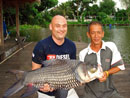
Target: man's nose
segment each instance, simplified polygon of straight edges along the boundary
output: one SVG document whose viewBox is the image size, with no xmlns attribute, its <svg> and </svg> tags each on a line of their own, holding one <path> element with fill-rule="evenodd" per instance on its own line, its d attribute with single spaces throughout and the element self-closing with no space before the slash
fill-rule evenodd
<svg viewBox="0 0 130 98">
<path fill-rule="evenodd" d="M 98 35 L 97 31 L 95 34 L 95 37 L 99 36 Z"/>
<path fill-rule="evenodd" d="M 64 27 L 61 26 L 60 29 L 62 32 L 64 29 Z"/>
</svg>

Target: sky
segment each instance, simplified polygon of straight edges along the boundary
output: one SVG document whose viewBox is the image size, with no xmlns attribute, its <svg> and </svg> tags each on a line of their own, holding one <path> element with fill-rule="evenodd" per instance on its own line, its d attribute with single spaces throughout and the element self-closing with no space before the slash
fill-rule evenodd
<svg viewBox="0 0 130 98">
<path fill-rule="evenodd" d="M 122 6 L 119 0 L 114 0 L 112 1 L 116 2 L 116 6 L 114 7 L 121 9 L 125 8 L 123 7 Z M 65 2 L 69 0 L 58 0 L 59 2 L 59 4 Z M 98 0 L 98 3 L 101 1 L 103 0 Z"/>
<path fill-rule="evenodd" d="M 60 4 L 61 3 L 68 1 L 69 0 L 58 0 Z"/>
</svg>

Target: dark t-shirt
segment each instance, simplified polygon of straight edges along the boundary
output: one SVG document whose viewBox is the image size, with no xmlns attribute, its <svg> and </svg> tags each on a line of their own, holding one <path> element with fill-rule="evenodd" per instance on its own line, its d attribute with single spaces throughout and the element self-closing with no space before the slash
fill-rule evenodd
<svg viewBox="0 0 130 98">
<path fill-rule="evenodd" d="M 54 59 L 76 59 L 76 47 L 74 43 L 68 39 L 66 37 L 64 43 L 61 45 L 60 46 L 55 43 L 52 38 L 52 36 L 49 36 L 49 37 L 45 39 L 38 42 L 33 51 L 32 57 L 32 61 L 38 64 L 42 64 L 42 68 L 43 67 L 45 66 L 41 63 L 45 60 Z M 47 92 L 49 93 L 44 93 L 50 95 L 52 95 L 50 96 L 54 95 L 54 92 Z"/>
</svg>

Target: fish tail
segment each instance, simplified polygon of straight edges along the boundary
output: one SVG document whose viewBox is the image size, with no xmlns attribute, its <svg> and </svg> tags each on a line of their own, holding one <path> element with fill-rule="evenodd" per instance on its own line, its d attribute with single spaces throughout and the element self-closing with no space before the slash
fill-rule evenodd
<svg viewBox="0 0 130 98">
<path fill-rule="evenodd" d="M 19 91 L 24 87 L 23 83 L 23 79 L 22 79 L 20 80 L 19 80 L 10 87 L 5 93 L 3 97 L 3 98 L 7 98 L 7 97 L 12 95 Z"/>
</svg>

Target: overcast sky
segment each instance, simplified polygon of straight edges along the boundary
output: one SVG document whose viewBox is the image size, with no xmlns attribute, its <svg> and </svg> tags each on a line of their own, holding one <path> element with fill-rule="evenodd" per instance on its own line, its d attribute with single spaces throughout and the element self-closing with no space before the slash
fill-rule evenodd
<svg viewBox="0 0 130 98">
<path fill-rule="evenodd" d="M 114 0 L 112 1 L 116 2 L 116 6 L 114 7 L 121 9 L 123 8 L 119 0 Z M 58 0 L 59 2 L 59 4 L 65 2 L 69 0 Z M 103 0 L 98 0 L 98 3 L 101 1 Z"/>
</svg>

